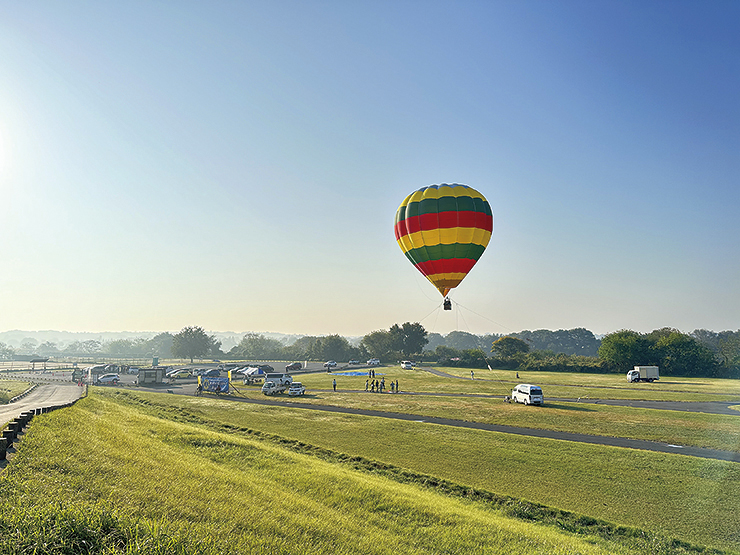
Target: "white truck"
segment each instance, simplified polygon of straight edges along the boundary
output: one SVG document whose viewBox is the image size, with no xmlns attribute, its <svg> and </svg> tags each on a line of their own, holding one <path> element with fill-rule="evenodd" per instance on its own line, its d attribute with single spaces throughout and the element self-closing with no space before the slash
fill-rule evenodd
<svg viewBox="0 0 740 555">
<path fill-rule="evenodd" d="M 277 382 L 269 381 L 265 381 L 260 391 L 265 395 L 273 395 L 285 392 L 288 388 L 288 386 Z"/>
<path fill-rule="evenodd" d="M 287 374 L 275 373 L 269 373 L 265 375 L 265 380 L 261 390 L 264 395 L 273 395 L 287 391 L 293 382 L 293 377 Z"/>
<path fill-rule="evenodd" d="M 641 382 L 639 381 L 651 382 L 659 380 L 659 366 L 634 366 L 634 369 L 629 371 L 627 374 L 627 378 L 629 382 Z"/>
</svg>

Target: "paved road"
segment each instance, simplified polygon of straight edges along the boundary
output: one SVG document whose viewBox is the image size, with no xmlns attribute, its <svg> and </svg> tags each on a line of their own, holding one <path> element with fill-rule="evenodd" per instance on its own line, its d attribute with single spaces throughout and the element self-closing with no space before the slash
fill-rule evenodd
<svg viewBox="0 0 740 555">
<path fill-rule="evenodd" d="M 18 401 L 5 405 L 0 405 L 0 425 L 3 425 L 16 417 L 22 412 L 37 408 L 64 404 L 79 399 L 85 389 L 74 384 L 68 383 L 50 383 L 39 385 L 27 395 Z"/>
</svg>

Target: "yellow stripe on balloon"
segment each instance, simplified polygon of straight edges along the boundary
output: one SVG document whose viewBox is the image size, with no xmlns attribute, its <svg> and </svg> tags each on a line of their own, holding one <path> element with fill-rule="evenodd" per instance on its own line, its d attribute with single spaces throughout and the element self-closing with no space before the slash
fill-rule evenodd
<svg viewBox="0 0 740 555">
<path fill-rule="evenodd" d="M 425 246 L 429 247 L 441 244 L 448 245 L 457 243 L 466 244 L 476 244 L 486 247 L 491 237 L 491 232 L 480 228 L 444 228 L 441 229 L 417 232 L 403 236 L 398 240 L 398 244 L 404 252 L 416 247 Z"/>
<path fill-rule="evenodd" d="M 417 201 L 422 199 L 438 199 L 442 197 L 468 197 L 481 199 L 485 201 L 485 197 L 481 194 L 470 187 L 466 187 L 459 185 L 452 187 L 448 185 L 444 185 L 437 188 L 429 187 L 415 193 L 408 197 L 406 203 Z M 412 198 L 416 196 L 418 198 Z"/>
<path fill-rule="evenodd" d="M 415 248 L 411 240 L 409 235 L 404 235 L 397 240 L 397 242 L 402 251 L 405 253 L 414 248 Z"/>
</svg>

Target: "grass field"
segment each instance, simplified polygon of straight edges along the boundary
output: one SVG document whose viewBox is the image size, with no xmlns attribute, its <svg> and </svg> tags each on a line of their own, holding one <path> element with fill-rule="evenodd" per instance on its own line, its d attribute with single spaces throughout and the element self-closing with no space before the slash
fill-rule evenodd
<svg viewBox="0 0 740 555">
<path fill-rule="evenodd" d="M 398 379 L 402 392 L 426 392 L 430 395 L 378 394 L 364 392 L 366 378 L 361 376 L 335 376 L 328 374 L 307 374 L 294 377 L 308 387 L 308 395 L 293 399 L 283 396 L 275 398 L 288 403 L 293 402 L 350 407 L 456 419 L 496 424 L 657 441 L 674 444 L 740 451 L 740 426 L 736 417 L 732 416 L 554 401 L 546 401 L 551 387 L 545 385 L 546 403 L 544 407 L 525 407 L 521 405 L 503 403 L 500 398 L 475 397 L 474 394 L 493 395 L 498 385 L 481 380 L 463 380 L 441 377 L 421 371 L 382 368 L 383 373 L 388 381 Z M 696 396 L 689 390 L 692 385 L 736 398 L 740 403 L 740 384 L 732 380 L 688 380 L 679 383 L 686 391 L 674 394 L 684 401 Z M 566 382 L 586 382 L 589 376 L 569 374 L 549 374 L 533 382 L 544 384 L 546 379 Z M 244 387 L 237 386 L 244 395 L 251 398 L 264 398 L 258 386 Z M 620 398 L 621 388 L 608 389 L 606 387 L 600 391 L 602 398 Z M 594 375 L 594 381 L 603 384 L 613 383 L 616 378 Z M 336 378 L 338 383 L 338 392 L 331 391 L 331 381 Z M 643 398 L 651 390 L 642 389 Z M 651 387 L 656 384 L 639 384 Z"/>
<path fill-rule="evenodd" d="M 525 438 L 374 418 L 309 412 L 285 407 L 263 407 L 222 400 L 98 388 L 72 408 L 37 417 L 0 481 L 0 553 L 308 553 L 347 554 L 688 553 L 709 552 L 683 543 L 689 541 L 727 549 L 740 547 L 740 526 L 738 465 L 681 457 Z"/>
<path fill-rule="evenodd" d="M 30 382 L 10 380 L 0 380 L 0 404 L 7 404 L 9 400 L 22 393 L 28 389 L 31 385 Z"/>
<path fill-rule="evenodd" d="M 403 370 L 396 366 L 377 368 L 378 380 L 383 373 L 387 381 L 399 379 L 401 390 L 434 393 L 456 393 L 502 395 L 510 394 L 512 388 L 519 383 L 534 383 L 542 386 L 546 397 L 552 398 L 637 399 L 676 401 L 740 401 L 740 380 L 708 378 L 693 378 L 663 377 L 658 382 L 633 384 L 626 382 L 626 375 L 543 372 L 519 372 L 520 378 L 516 379 L 516 372 L 508 370 L 488 370 L 474 369 L 475 379 L 470 379 L 470 369 L 443 367 L 434 367 L 434 369 L 460 378 L 459 379 L 435 380 L 435 376 L 421 367 L 411 370 Z M 337 380 L 340 387 L 364 389 L 365 376 L 338 376 Z M 300 375 L 301 380 L 316 379 L 326 388 L 330 387 L 332 374 L 321 374 Z"/>
</svg>

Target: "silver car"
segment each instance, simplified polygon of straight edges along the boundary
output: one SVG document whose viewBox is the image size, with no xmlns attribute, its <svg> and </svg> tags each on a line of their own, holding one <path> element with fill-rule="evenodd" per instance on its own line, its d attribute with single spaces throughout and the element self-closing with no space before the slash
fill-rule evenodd
<svg viewBox="0 0 740 555">
<path fill-rule="evenodd" d="M 115 373 L 110 373 L 108 374 L 104 374 L 98 377 L 96 381 L 97 384 L 110 384 L 117 385 L 120 380 L 120 376 Z"/>
</svg>

